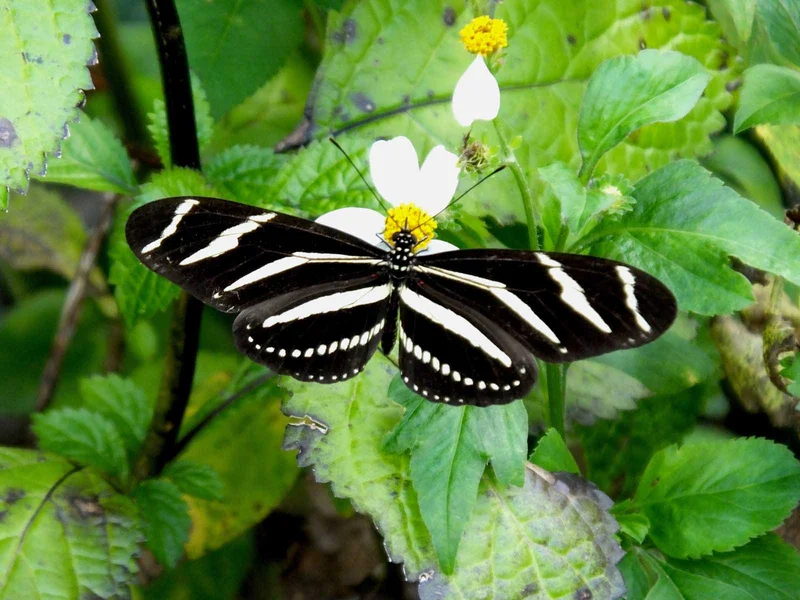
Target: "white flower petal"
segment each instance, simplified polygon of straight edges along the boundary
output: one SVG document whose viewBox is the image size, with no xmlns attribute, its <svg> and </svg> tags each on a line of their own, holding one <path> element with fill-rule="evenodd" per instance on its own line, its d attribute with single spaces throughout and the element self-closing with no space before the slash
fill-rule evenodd
<svg viewBox="0 0 800 600">
<path fill-rule="evenodd" d="M 437 239 L 432 239 L 429 243 L 427 247 L 423 250 L 418 253 L 421 254 L 432 254 L 451 251 L 458 250 L 460 249 L 457 246 L 445 241 Z"/>
<path fill-rule="evenodd" d="M 459 157 L 448 151 L 440 144 L 432 149 L 426 158 L 420 172 L 416 195 L 415 204 L 432 216 L 443 210 L 452 198 L 458 185 L 458 178 L 460 171 L 458 164 Z"/>
<path fill-rule="evenodd" d="M 410 140 L 402 135 L 389 140 L 379 140 L 372 144 L 369 154 L 370 173 L 377 192 L 394 206 L 407 202 L 413 202 L 419 176 L 419 163 L 416 151 Z"/>
<path fill-rule="evenodd" d="M 456 119 L 462 126 L 469 127 L 476 120 L 492 120 L 498 115 L 500 104 L 500 91 L 497 81 L 489 70 L 482 56 L 478 55 L 458 81 L 453 94 L 452 107 Z"/>
<path fill-rule="evenodd" d="M 371 244 L 379 246 L 386 246 L 379 234 L 383 232 L 385 225 L 385 217 L 376 211 L 370 209 L 354 207 L 347 207 L 328 212 L 317 218 L 316 222 L 339 230 L 359 238 Z"/>
</svg>

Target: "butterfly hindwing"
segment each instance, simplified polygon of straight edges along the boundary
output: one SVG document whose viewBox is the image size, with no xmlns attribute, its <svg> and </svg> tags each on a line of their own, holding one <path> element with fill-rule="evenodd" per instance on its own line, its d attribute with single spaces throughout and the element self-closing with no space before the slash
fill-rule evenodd
<svg viewBox="0 0 800 600">
<path fill-rule="evenodd" d="M 420 257 L 415 268 L 419 281 L 428 291 L 452 298 L 454 306 L 480 311 L 488 316 L 496 326 L 515 338 L 537 357 L 549 362 L 570 362 L 616 350 L 639 346 L 660 336 L 673 322 L 677 309 L 674 297 L 661 282 L 641 270 L 610 260 L 571 254 L 498 250 L 467 250 Z"/>
<path fill-rule="evenodd" d="M 269 367 L 276 372 L 290 375 L 300 380 L 324 383 L 332 383 L 348 379 L 359 373 L 377 348 L 387 322 L 387 311 L 392 290 L 392 286 L 387 275 L 377 275 L 355 280 L 341 281 L 337 283 L 313 286 L 281 295 L 246 309 L 235 319 L 234 336 L 238 349 L 250 358 Z"/>
<path fill-rule="evenodd" d="M 135 254 L 146 266 L 176 283 L 207 304 L 226 312 L 237 312 L 278 295 L 316 285 L 362 277 L 377 271 L 383 254 L 366 242 L 332 228 L 299 218 L 238 203 L 204 197 L 175 197 L 146 204 L 133 212 L 126 225 L 126 237 Z"/>
<path fill-rule="evenodd" d="M 415 392 L 430 400 L 454 404 L 486 405 L 507 403 L 526 395 L 536 380 L 537 369 L 535 360 L 524 346 L 492 321 L 491 315 L 461 304 L 457 299 L 432 289 L 422 280 L 409 279 L 400 289 L 399 360 L 404 383 Z"/>
</svg>

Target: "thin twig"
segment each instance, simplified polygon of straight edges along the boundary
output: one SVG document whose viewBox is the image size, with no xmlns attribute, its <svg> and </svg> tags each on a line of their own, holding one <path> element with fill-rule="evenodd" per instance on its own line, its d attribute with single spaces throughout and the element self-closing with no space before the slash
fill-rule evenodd
<svg viewBox="0 0 800 600">
<path fill-rule="evenodd" d="M 88 286 L 90 274 L 95 265 L 99 251 L 109 231 L 118 196 L 109 194 L 106 198 L 97 224 L 83 251 L 75 274 L 69 286 L 50 353 L 41 378 L 35 410 L 40 411 L 45 409 L 52 398 L 59 380 L 64 359 L 77 325 Z"/>
<path fill-rule="evenodd" d="M 165 357 L 164 374 L 155 407 L 151 426 L 134 469 L 135 477 L 142 479 L 160 472 L 167 463 L 167 456 L 171 455 L 188 405 L 195 369 L 203 304 L 183 292 L 175 306 L 169 346 Z M 158 50 L 167 115 L 172 165 L 200 171 L 201 166 L 188 62 L 181 25 L 174 0 L 147 0 L 147 6 Z"/>
</svg>

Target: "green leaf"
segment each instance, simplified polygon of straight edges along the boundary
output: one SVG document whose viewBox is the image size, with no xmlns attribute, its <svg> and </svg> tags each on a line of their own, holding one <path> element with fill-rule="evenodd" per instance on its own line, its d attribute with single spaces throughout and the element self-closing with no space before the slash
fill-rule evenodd
<svg viewBox="0 0 800 600">
<path fill-rule="evenodd" d="M 669 51 L 643 50 L 638 55 L 613 58 L 600 65 L 589 80 L 582 102 L 578 124 L 578 139 L 583 162 L 581 171 L 588 180 L 601 156 L 623 141 L 629 134 L 645 125 L 658 122 L 671 122 L 682 118 L 694 107 L 712 77 L 700 62 L 679 52 Z"/>
<path fill-rule="evenodd" d="M 539 440 L 535 449 L 531 455 L 530 461 L 550 472 L 567 472 L 576 474 L 580 474 L 580 470 L 575 460 L 566 444 L 558 432 L 553 428 L 549 428 Z"/>
<path fill-rule="evenodd" d="M 73 209 L 57 194 L 39 185 L 30 188 L 28 201 L 23 203 L 14 210 L 0 214 L 0 258 L 17 270 L 46 269 L 57 273 L 70 280 L 74 276 L 87 238 L 82 222 Z"/>
<path fill-rule="evenodd" d="M 618 419 L 599 421 L 589 427 L 577 426 L 577 433 L 583 445 L 586 468 L 586 476 L 602 490 L 615 497 L 631 495 L 635 490 L 639 480 L 653 454 L 671 444 L 682 441 L 684 437 L 694 426 L 702 411 L 705 397 L 709 393 L 711 386 L 698 386 L 672 395 L 660 395 L 641 400 L 635 410 L 621 414 Z"/>
<path fill-rule="evenodd" d="M 64 408 L 52 410 L 42 414 L 34 414 L 32 428 L 39 440 L 39 447 L 44 450 L 58 454 L 86 465 L 93 466 L 124 481 L 128 477 L 129 469 L 123 440 L 112 421 L 101 415 L 85 409 Z"/>
<path fill-rule="evenodd" d="M 96 376 L 82 380 L 80 387 L 84 402 L 83 406 L 87 409 L 103 416 L 113 424 L 123 440 L 128 459 L 133 460 L 137 455 L 141 445 L 145 438 L 151 418 L 152 407 L 143 390 L 130 380 L 113 374 L 103 376 Z"/>
<path fill-rule="evenodd" d="M 522 485 L 527 443 L 527 415 L 521 401 L 501 406 L 482 407 L 454 406 L 430 402 L 409 390 L 397 375 L 389 387 L 389 397 L 407 408 L 403 418 L 387 438 L 384 448 L 394 452 L 411 451 L 411 478 L 418 495 L 421 514 L 431 534 L 443 573 L 452 574 L 460 540 L 474 507 L 480 481 L 487 462 L 491 461 L 498 478 L 503 484 Z"/>
<path fill-rule="evenodd" d="M 148 129 L 153 139 L 154 144 L 164 166 L 168 168 L 172 166 L 169 132 L 165 102 L 161 99 L 155 99 L 153 106 L 153 111 L 148 114 Z M 202 151 L 210 140 L 213 133 L 214 121 L 210 113 L 210 106 L 200 79 L 192 75 L 191 82 L 194 113 L 199 147 Z"/>
<path fill-rule="evenodd" d="M 750 36 L 756 11 L 757 0 L 707 0 L 707 5 L 713 16 L 720 24 L 725 35 L 740 50 Z"/>
<path fill-rule="evenodd" d="M 727 256 L 736 256 L 748 265 L 780 275 L 795 283 L 800 283 L 800 238 L 786 226 L 735 193 L 694 162 L 678 161 L 660 169 L 638 182 L 634 195 L 637 201 L 634 209 L 613 223 L 604 222 L 588 236 L 590 240 L 604 240 L 592 252 L 632 264 L 656 276 L 673 291 L 682 309 L 708 315 L 728 313 L 743 308 L 752 302 L 751 285 L 742 275 L 730 268 Z"/>
<path fill-rule="evenodd" d="M 211 3 L 199 3 L 188 0 L 177 1 L 192 67 L 206 84 L 214 116 L 220 116 L 254 92 L 259 86 L 276 73 L 289 56 L 300 44 L 303 38 L 302 3 L 296 0 L 251 0 L 245 3 L 238 0 L 221 0 Z"/>
<path fill-rule="evenodd" d="M 127 325 L 131 327 L 140 319 L 150 317 L 165 309 L 179 295 L 180 289 L 166 279 L 154 273 L 141 264 L 127 245 L 124 233 L 125 224 L 130 213 L 141 204 L 161 198 L 175 196 L 191 195 L 225 197 L 211 187 L 199 173 L 186 169 L 169 169 L 156 174 L 149 183 L 142 186 L 141 193 L 136 202 L 128 206 L 118 214 L 111 236 L 109 254 L 111 261 L 109 276 L 109 282 L 115 286 L 114 295 Z"/>
<path fill-rule="evenodd" d="M 800 143 L 800 126 L 794 125 L 773 126 L 767 125 L 761 125 L 754 128 L 749 134 L 757 138 L 768 156 L 777 175 L 784 194 L 790 197 L 794 189 L 800 187 L 800 158 L 797 154 L 796 149 Z"/>
<path fill-rule="evenodd" d="M 568 372 L 568 383 L 566 391 L 566 404 L 571 418 L 585 424 L 593 423 L 596 418 L 607 419 L 619 418 L 620 411 L 626 411 L 634 409 L 638 400 L 651 395 L 652 391 L 635 378 L 615 366 L 610 366 L 594 360 L 584 360 L 572 364 Z"/>
<path fill-rule="evenodd" d="M 457 33 L 473 17 L 463 1 L 437 0 L 415 3 L 381 0 L 374 3 L 347 3 L 339 14 L 330 15 L 325 52 L 306 111 L 307 118 L 285 145 L 294 148 L 311 139 L 321 140 L 335 133 L 347 150 L 361 142 L 398 135 L 408 135 L 422 157 L 438 143 L 456 149 L 464 132 L 451 113 L 451 98 L 455 85 L 473 57 L 465 51 Z M 707 20 L 705 7 L 680 0 L 666 0 L 646 9 L 639 0 L 625 0 L 612 4 L 565 2 L 557 0 L 522 0 L 498 4 L 495 16 L 507 21 L 510 33 L 504 64 L 497 75 L 502 97 L 499 118 L 507 130 L 521 136 L 523 143 L 515 152 L 537 198 L 542 190 L 536 170 L 559 160 L 578 170 L 580 156 L 575 133 L 581 99 L 592 72 L 608 57 L 637 53 L 642 45 L 679 51 L 695 58 L 706 68 L 715 72 L 728 62 L 733 49 L 720 40 L 720 26 Z M 596 172 L 624 173 L 632 181 L 676 158 L 708 153 L 709 135 L 725 126 L 721 112 L 731 101 L 724 84 L 736 74 L 730 69 L 717 72 L 705 94 L 690 113 L 679 122 L 648 125 L 604 157 Z M 460 202 L 462 211 L 477 216 L 492 216 L 503 224 L 524 220 L 519 194 L 511 172 L 499 174 Z M 294 158 L 310 171 L 325 174 L 342 159 L 334 153 L 327 156 L 305 150 Z M 491 123 L 475 124 L 474 134 L 496 147 L 498 142 Z M 366 194 L 355 196 L 351 202 L 369 206 L 372 202 Z M 361 192 L 362 184 L 352 179 L 353 189 Z"/>
<path fill-rule="evenodd" d="M 187 460 L 179 460 L 169 464 L 162 474 L 164 478 L 168 479 L 183 493 L 193 497 L 208 500 L 224 500 L 224 485 L 218 473 L 211 466 Z"/>
<path fill-rule="evenodd" d="M 3 0 L 0 16 L 0 31 L 5 32 L 0 41 L 0 78 L 5 92 L 0 96 L 0 187 L 25 192 L 29 177 L 44 171 L 47 154 L 57 154 L 60 142 L 68 135 L 67 124 L 78 116 L 77 105 L 84 96 L 81 90 L 94 88 L 86 65 L 97 62 L 92 39 L 98 36 L 92 19 L 88 13 L 86 0 L 33 0 L 27 1 Z M 0 210 L 7 209 L 7 195 L 0 196 Z"/>
<path fill-rule="evenodd" d="M 286 160 L 285 156 L 275 154 L 271 149 L 254 146 L 233 146 L 213 157 L 205 167 L 204 171 L 205 175 L 212 184 L 227 191 L 231 197 L 238 201 L 253 204 L 267 204 L 271 201 L 268 195 L 272 181 Z"/>
<path fill-rule="evenodd" d="M 81 469 L 59 458 L 24 449 L 0 448 L 0 514 L 4 515 L 0 534 L 0 599 L 39 598 L 43 600 L 55 600 L 67 598 L 129 598 L 129 587 L 135 580 L 138 567 L 136 559 L 141 535 L 135 508 L 128 498 L 117 493 L 99 475 L 88 469 Z"/>
<path fill-rule="evenodd" d="M 781 360 L 781 364 L 782 368 L 780 372 L 781 376 L 791 381 L 787 387 L 787 391 L 795 397 L 800 397 L 800 355 L 795 354 Z"/>
<path fill-rule="evenodd" d="M 70 127 L 70 136 L 63 142 L 60 157 L 49 162 L 46 177 L 47 183 L 61 183 L 85 189 L 129 195 L 135 191 L 136 182 L 128 155 L 122 144 L 100 120 L 93 120 L 87 115 L 81 112 L 79 121 Z"/>
<path fill-rule="evenodd" d="M 377 354 L 368 364 L 365 373 L 349 381 L 327 386 L 323 395 L 317 387 L 286 378 L 282 383 L 292 394 L 283 407 L 293 420 L 286 433 L 285 448 L 299 450 L 298 460 L 302 467 L 313 465 L 317 480 L 330 481 L 335 495 L 350 498 L 355 510 L 372 517 L 385 540 L 387 551 L 394 561 L 402 561 L 410 580 L 420 579 L 421 598 L 491 597 L 523 598 L 538 589 L 538 599 L 575 595 L 586 584 L 596 598 L 617 598 L 622 594 L 620 577 L 614 566 L 621 554 L 612 534 L 617 527 L 606 511 L 611 502 L 587 482 L 566 474 L 555 477 L 530 464 L 523 488 L 499 486 L 487 472 L 482 480 L 472 516 L 460 544 L 454 574 L 448 577 L 437 568 L 432 541 L 420 515 L 417 495 L 411 483 L 411 458 L 406 454 L 390 454 L 382 451 L 382 441 L 401 419 L 402 407 L 390 400 L 385 393 L 396 371 L 387 359 Z M 401 436 L 403 443 L 414 443 L 411 429 Z"/>
<path fill-rule="evenodd" d="M 757 12 L 759 20 L 780 56 L 794 65 L 800 67 L 800 6 L 793 0 L 757 0 Z"/>
<path fill-rule="evenodd" d="M 188 539 L 191 522 L 187 504 L 183 499 L 179 490 L 174 484 L 164 480 L 151 479 L 141 482 L 133 492 L 140 516 L 147 546 L 159 562 L 167 568 L 174 568 L 184 552 L 184 545 Z"/>
<path fill-rule="evenodd" d="M 195 426 L 202 417 L 219 407 L 224 400 L 236 394 L 236 400 L 215 417 L 195 438 L 181 456 L 181 462 L 190 461 L 215 471 L 225 493 L 224 502 L 210 501 L 198 497 L 187 499 L 192 509 L 193 524 L 191 538 L 186 548 L 189 558 L 196 558 L 229 542 L 257 524 L 279 504 L 294 485 L 298 472 L 293 454 L 282 451 L 283 433 L 288 420 L 280 413 L 280 405 L 286 396 L 273 379 L 250 389 L 266 373 L 266 369 L 247 360 L 236 360 L 240 367 L 223 391 L 206 400 L 194 399 L 189 409 L 194 417 L 190 425 Z"/>
<path fill-rule="evenodd" d="M 759 124 L 800 124 L 800 73 L 787 67 L 763 64 L 751 67 L 744 72 L 744 81 L 740 95 L 739 106 L 734 119 L 734 132 L 737 133 Z"/>
<path fill-rule="evenodd" d="M 656 453 L 642 477 L 633 503 L 651 522 L 650 537 L 659 549 L 670 556 L 681 558 L 702 556 L 717 551 L 727 551 L 745 544 L 752 538 L 777 527 L 790 513 L 800 499 L 800 465 L 788 449 L 765 439 L 752 438 L 718 442 L 700 442 L 681 447 L 673 446 Z"/>
<path fill-rule="evenodd" d="M 649 530 L 650 524 L 649 520 L 643 515 L 639 513 L 615 513 L 612 508 L 612 512 L 620 527 L 620 531 L 628 536 L 637 542 L 641 544 L 644 540 Z"/>
</svg>

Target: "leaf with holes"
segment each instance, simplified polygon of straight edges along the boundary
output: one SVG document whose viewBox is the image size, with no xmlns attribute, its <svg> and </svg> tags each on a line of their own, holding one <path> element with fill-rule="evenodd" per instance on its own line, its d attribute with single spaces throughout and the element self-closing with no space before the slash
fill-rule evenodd
<svg viewBox="0 0 800 600">
<path fill-rule="evenodd" d="M 402 407 L 389 400 L 385 391 L 396 371 L 387 359 L 377 354 L 369 363 L 365 373 L 349 381 L 328 386 L 321 396 L 317 387 L 286 378 L 281 381 L 291 394 L 283 408 L 292 420 L 286 432 L 285 448 L 299 450 L 298 460 L 301 466 L 313 466 L 317 480 L 330 481 L 335 495 L 350 498 L 355 509 L 372 517 L 383 536 L 390 559 L 403 563 L 409 580 L 419 580 L 421 598 L 486 598 L 494 588 L 497 597 L 526 597 L 538 600 L 590 593 L 599 598 L 619 598 L 623 592 L 621 578 L 615 566 L 623 553 L 612 537 L 617 525 L 607 512 L 611 502 L 590 484 L 573 476 L 555 477 L 534 466 L 527 468 L 524 487 L 504 486 L 486 473 L 481 481 L 475 506 L 458 550 L 454 575 L 448 576 L 439 572 L 430 535 L 420 514 L 418 497 L 412 484 L 411 458 L 406 454 L 389 454 L 382 450 L 383 440 L 402 418 Z M 411 430 L 400 436 L 403 444 L 412 443 L 415 436 Z M 553 541 L 558 551 L 542 542 L 545 538 Z"/>
<path fill-rule="evenodd" d="M 576 134 L 580 104 L 589 78 L 605 59 L 638 53 L 642 46 L 678 51 L 695 58 L 714 76 L 705 93 L 686 117 L 676 122 L 647 125 L 603 157 L 597 172 L 623 173 L 632 181 L 676 158 L 705 154 L 712 148 L 708 136 L 725 126 L 722 111 L 731 103 L 724 84 L 736 75 L 727 65 L 735 51 L 720 39 L 720 26 L 707 20 L 704 6 L 679 0 L 664 0 L 657 6 L 643 8 L 641 0 L 623 0 L 613 3 L 565 2 L 558 0 L 520 0 L 498 4 L 495 16 L 505 19 L 509 26 L 509 46 L 497 76 L 501 89 L 500 121 L 523 140 L 516 153 L 537 198 L 542 188 L 535 170 L 559 160 L 577 170 L 580 160 Z M 368 3 L 349 3 L 329 20 L 325 52 L 306 111 L 307 119 L 287 141 L 290 146 L 336 134 L 346 148 L 358 141 L 406 134 L 422 156 L 440 142 L 455 150 L 465 132 L 452 115 L 451 100 L 454 86 L 473 58 L 464 49 L 457 34 L 473 15 L 464 1 L 438 0 L 421 3 L 382 0 Z M 504 223 L 525 219 L 511 172 L 499 174 L 461 202 L 464 212 L 480 216 L 490 215 Z M 327 156 L 302 151 L 289 163 L 304 163 L 307 169 L 325 174 L 341 159 L 333 153 Z M 497 147 L 495 131 L 489 123 L 476 123 L 473 133 Z M 292 184 L 301 184 L 304 174 L 299 165 L 293 168 Z M 353 179 L 354 189 L 361 190 L 361 184 Z M 355 200 L 371 202 L 365 195 Z"/>
<path fill-rule="evenodd" d="M 78 116 L 77 106 L 82 99 L 84 90 L 93 88 L 87 65 L 97 61 L 92 40 L 98 35 L 88 9 L 94 6 L 85 0 L 4 0 L 0 13 L 0 63 L 0 76 L 4 90 L 0 98 L 0 211 L 7 208 L 7 188 L 25 192 L 30 176 L 44 173 L 47 155 L 57 154 L 61 142 L 68 134 L 68 124 Z"/>
<path fill-rule="evenodd" d="M 0 448 L 0 512 L 3 516 L 0 531 L 0 600 L 13 600 L 21 598 L 40 598 L 44 600 L 71 598 L 130 599 L 130 587 L 136 580 L 138 548 L 142 538 L 135 506 L 127 497 L 119 494 L 93 470 L 79 467 L 57 457 L 23 449 Z"/>
</svg>

